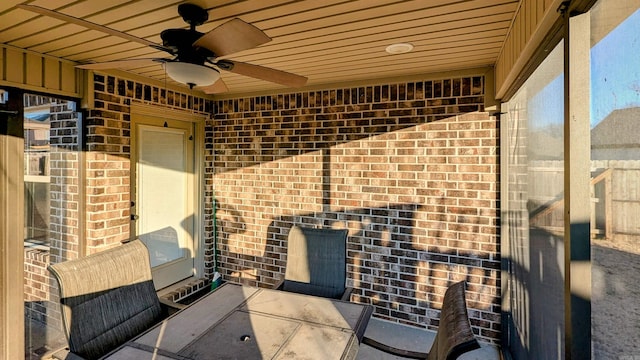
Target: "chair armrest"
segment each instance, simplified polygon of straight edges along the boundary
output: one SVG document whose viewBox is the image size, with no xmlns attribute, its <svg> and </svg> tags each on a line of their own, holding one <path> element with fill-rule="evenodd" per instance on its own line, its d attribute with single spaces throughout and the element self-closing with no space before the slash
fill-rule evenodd
<svg viewBox="0 0 640 360">
<path fill-rule="evenodd" d="M 43 354 L 40 359 L 45 360 L 86 360 L 86 359 L 74 353 L 70 352 L 69 348 L 65 346 L 57 349 L 51 350 Z"/>
<path fill-rule="evenodd" d="M 186 308 L 188 306 L 186 305 L 174 302 L 164 298 L 159 297 L 160 304 L 162 308 L 164 313 L 167 315 L 171 315 L 182 309 Z"/>
<path fill-rule="evenodd" d="M 369 338 L 365 336 L 362 340 L 362 343 L 372 347 L 378 350 L 397 356 L 414 359 L 427 359 L 428 353 L 413 351 L 404 349 L 400 349 L 392 346 L 381 343 L 373 339 Z"/>
<path fill-rule="evenodd" d="M 345 301 L 350 301 L 351 294 L 353 291 L 353 287 L 347 287 L 344 292 L 340 300 Z"/>
<path fill-rule="evenodd" d="M 350 301 L 351 293 L 353 292 L 353 288 L 351 287 L 347 287 L 344 291 L 340 298 L 340 300 L 349 302 Z M 273 285 L 272 289 L 279 290 L 284 290 L 284 285 L 286 281 L 285 279 L 281 279 Z M 313 287 L 314 285 L 299 283 L 292 281 L 290 281 L 288 286 L 290 286 L 294 284 L 301 284 L 306 285 L 310 287 Z M 287 291 L 291 291 L 301 293 L 308 293 L 303 291 L 290 290 L 289 287 Z M 320 288 L 317 285 L 316 288 Z"/>
<path fill-rule="evenodd" d="M 284 278 L 279 280 L 273 285 L 272 289 L 278 290 L 282 290 L 284 285 L 285 280 Z"/>
</svg>

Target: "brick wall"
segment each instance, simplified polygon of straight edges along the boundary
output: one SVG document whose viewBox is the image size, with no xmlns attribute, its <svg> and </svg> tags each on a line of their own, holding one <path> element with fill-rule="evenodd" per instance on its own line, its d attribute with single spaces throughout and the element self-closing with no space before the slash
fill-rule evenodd
<svg viewBox="0 0 640 360">
<path fill-rule="evenodd" d="M 130 230 L 130 106 L 132 101 L 155 105 L 167 108 L 207 114 L 211 113 L 212 107 L 211 101 L 190 95 L 117 77 L 94 74 L 94 103 L 87 115 L 87 149 L 86 158 L 87 170 L 86 174 L 87 188 L 86 202 L 87 210 L 87 232 L 86 237 L 88 253 L 96 252 L 129 239 Z"/>
<path fill-rule="evenodd" d="M 27 100 L 27 104 L 49 103 L 50 124 L 49 171 L 50 178 L 49 195 L 49 228 L 47 241 L 43 244 L 25 246 L 24 283 L 25 317 L 46 324 L 53 329 L 61 329 L 61 324 L 58 300 L 57 284 L 46 269 L 49 264 L 78 256 L 80 207 L 79 166 L 79 140 L 78 115 L 73 101 L 30 95 Z"/>
<path fill-rule="evenodd" d="M 24 281 L 25 285 L 26 317 L 45 324 L 54 329 L 61 329 L 57 284 L 45 268 L 49 265 L 99 251 L 129 239 L 130 180 L 130 105 L 132 100 L 174 109 L 210 113 L 213 106 L 209 100 L 124 79 L 96 74 L 94 78 L 94 103 L 87 111 L 85 122 L 86 149 L 80 149 L 80 138 L 83 134 L 78 112 L 73 101 L 34 97 L 31 102 L 39 104 L 43 101 L 51 102 L 50 111 L 50 205 L 48 244 L 25 247 Z M 204 286 L 202 281 L 195 281 L 189 288 L 178 291 L 178 295 L 195 291 Z M 212 219 L 210 214 L 204 224 L 211 229 Z M 84 166 L 80 166 L 81 151 L 85 151 Z M 210 263 L 206 271 L 211 277 L 214 265 Z M 81 179 L 84 174 L 86 184 L 84 188 Z M 85 244 L 80 243 L 84 234 Z M 86 233 L 81 234 L 84 224 Z M 212 249 L 207 249 L 208 254 L 212 254 Z"/>
<path fill-rule="evenodd" d="M 98 252 L 105 248 L 113 246 L 130 237 L 130 204 L 131 200 L 130 185 L 130 151 L 131 125 L 130 108 L 132 101 L 174 110 L 181 110 L 201 114 L 211 114 L 213 110 L 213 101 L 192 95 L 117 77 L 94 74 L 94 105 L 88 111 L 86 123 L 86 227 L 86 239 L 87 253 Z M 173 301 L 180 301 L 207 286 L 213 275 L 215 265 L 213 261 L 213 241 L 211 236 L 205 236 L 213 228 L 212 203 L 207 201 L 203 218 L 205 263 L 204 273 L 205 279 L 197 279 L 163 296 Z"/>
<path fill-rule="evenodd" d="M 48 249 L 25 247 L 24 256 L 25 256 L 24 269 L 24 290 L 25 312 L 25 318 L 34 320 L 44 324 L 47 324 L 56 329 L 61 329 L 61 321 L 58 302 L 57 304 L 57 286 L 50 276 L 47 267 L 50 263 L 50 254 Z"/>
<path fill-rule="evenodd" d="M 50 111 L 51 128 L 50 133 L 50 214 L 49 237 L 52 261 L 56 262 L 72 258 L 77 258 L 80 253 L 79 244 L 80 232 L 81 187 L 80 189 L 79 144 L 80 129 L 78 124 L 79 114 L 73 101 L 59 100 L 52 104 Z"/>
<path fill-rule="evenodd" d="M 348 229 L 348 284 L 355 287 L 354 301 L 374 304 L 376 316 L 416 326 L 435 328 L 443 295 L 447 285 L 456 280 L 467 279 L 469 308 L 474 330 L 483 339 L 498 343 L 500 327 L 498 221 L 498 122 L 483 111 L 484 77 L 476 76 L 263 96 L 216 101 L 216 117 L 207 125 L 207 204 L 215 202 L 219 270 L 226 280 L 267 287 L 284 275 L 288 230 L 294 224 Z"/>
</svg>

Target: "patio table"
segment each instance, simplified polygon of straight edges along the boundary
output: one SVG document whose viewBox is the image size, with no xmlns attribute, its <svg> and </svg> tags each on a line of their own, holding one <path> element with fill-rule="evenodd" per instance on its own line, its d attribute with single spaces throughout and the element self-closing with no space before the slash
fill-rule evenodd
<svg viewBox="0 0 640 360">
<path fill-rule="evenodd" d="M 356 357 L 360 342 L 372 313 L 372 306 L 276 290 L 227 283 L 138 336 L 107 355 L 104 359 L 156 359 L 160 360 L 179 359 L 324 359 L 352 359 Z"/>
</svg>

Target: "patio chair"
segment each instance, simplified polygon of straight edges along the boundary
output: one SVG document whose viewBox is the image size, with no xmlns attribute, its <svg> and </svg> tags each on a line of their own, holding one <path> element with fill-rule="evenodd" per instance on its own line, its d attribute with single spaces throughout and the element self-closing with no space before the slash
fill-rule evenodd
<svg viewBox="0 0 640 360">
<path fill-rule="evenodd" d="M 285 276 L 274 288 L 286 291 L 337 299 L 348 301 L 353 288 L 346 288 L 346 243 L 348 230 L 344 229 L 335 229 L 302 227 L 293 225 L 288 235 L 287 258 Z"/>
<path fill-rule="evenodd" d="M 51 352 L 48 356 L 57 359 L 94 359 L 102 356 L 149 328 L 170 313 L 185 306 L 161 299 L 157 296 L 152 279 L 148 250 L 141 240 L 135 240 L 123 245 L 81 258 L 51 265 L 47 267 L 57 280 L 59 286 L 63 328 L 69 347 Z"/>
<path fill-rule="evenodd" d="M 465 293 L 465 281 L 461 281 L 450 286 L 445 293 L 437 333 L 432 345 L 428 353 L 414 351 L 396 348 L 367 337 L 363 338 L 362 343 L 384 352 L 405 358 L 435 360 L 454 360 L 464 353 L 480 348 L 479 344 L 472 331 L 467 312 Z"/>
</svg>

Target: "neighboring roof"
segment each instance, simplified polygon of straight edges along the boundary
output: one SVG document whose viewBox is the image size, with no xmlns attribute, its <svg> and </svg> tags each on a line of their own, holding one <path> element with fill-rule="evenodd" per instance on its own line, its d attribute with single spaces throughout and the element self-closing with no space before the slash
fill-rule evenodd
<svg viewBox="0 0 640 360">
<path fill-rule="evenodd" d="M 591 145 L 592 149 L 612 148 L 640 148 L 640 107 L 619 109 L 612 112 L 595 127 L 591 131 Z"/>
<path fill-rule="evenodd" d="M 48 111 L 44 112 L 40 112 L 28 113 L 26 112 L 24 115 L 26 119 L 31 120 L 42 122 L 48 120 L 50 115 Z"/>
</svg>

